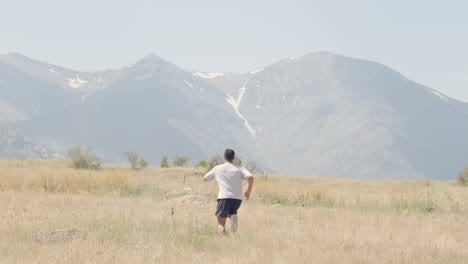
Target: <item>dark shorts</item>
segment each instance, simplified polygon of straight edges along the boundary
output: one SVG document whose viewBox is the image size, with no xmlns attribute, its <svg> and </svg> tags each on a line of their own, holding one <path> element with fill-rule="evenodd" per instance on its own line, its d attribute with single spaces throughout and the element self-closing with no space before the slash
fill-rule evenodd
<svg viewBox="0 0 468 264">
<path fill-rule="evenodd" d="M 232 215 L 237 214 L 237 210 L 238 210 L 242 202 L 242 200 L 236 199 L 218 199 L 217 202 L 217 207 L 216 211 L 215 216 L 220 217 L 229 217 Z"/>
</svg>

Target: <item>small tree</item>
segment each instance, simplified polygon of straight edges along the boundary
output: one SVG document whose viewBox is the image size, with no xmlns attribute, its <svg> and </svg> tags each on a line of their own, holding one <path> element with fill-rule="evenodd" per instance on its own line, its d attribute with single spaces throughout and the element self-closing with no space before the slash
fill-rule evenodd
<svg viewBox="0 0 468 264">
<path fill-rule="evenodd" d="M 148 167 L 149 163 L 145 160 L 142 158 L 140 158 L 138 154 L 134 152 L 126 152 L 124 154 L 129 162 L 133 170 L 140 170 L 145 168 Z"/>
<path fill-rule="evenodd" d="M 222 157 L 218 154 L 217 154 L 213 156 L 208 163 L 207 169 L 210 170 L 216 166 L 224 163 L 224 158 Z"/>
<path fill-rule="evenodd" d="M 242 165 L 242 161 L 240 156 L 236 155 L 235 156 L 235 157 L 233 161 L 232 162 L 233 164 L 241 166 L 239 165 Z"/>
<path fill-rule="evenodd" d="M 149 166 L 149 162 L 145 160 L 142 158 L 141 157 L 138 163 L 139 167 L 142 169 L 147 168 Z"/>
<path fill-rule="evenodd" d="M 169 168 L 169 165 L 168 160 L 166 156 L 163 156 L 161 161 L 160 166 L 162 168 Z"/>
<path fill-rule="evenodd" d="M 249 172 L 254 173 L 261 173 L 263 172 L 256 162 L 252 160 L 248 162 L 245 167 Z"/>
<path fill-rule="evenodd" d="M 468 168 L 465 168 L 460 172 L 458 174 L 457 180 L 460 185 L 468 186 Z"/>
<path fill-rule="evenodd" d="M 173 161 L 172 164 L 173 167 L 188 167 L 190 163 L 190 158 L 189 158 L 185 156 L 175 156 Z"/>
<path fill-rule="evenodd" d="M 76 147 L 74 148 L 73 148 L 68 151 L 68 155 L 71 160 L 70 166 L 75 169 L 82 169 L 97 170 L 101 169 L 101 165 L 100 160 L 91 148 L 89 147 L 85 150 L 84 150 L 80 147 Z"/>
<path fill-rule="evenodd" d="M 204 160 L 202 160 L 194 167 L 199 168 L 206 168 L 208 167 L 208 163 Z"/>
</svg>

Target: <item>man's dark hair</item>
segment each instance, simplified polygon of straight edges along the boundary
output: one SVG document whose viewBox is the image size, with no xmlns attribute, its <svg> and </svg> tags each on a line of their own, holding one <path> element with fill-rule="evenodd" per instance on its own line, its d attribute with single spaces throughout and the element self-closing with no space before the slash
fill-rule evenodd
<svg viewBox="0 0 468 264">
<path fill-rule="evenodd" d="M 234 160 L 235 156 L 235 151 L 231 149 L 226 149 L 224 153 L 224 156 L 227 161 L 232 162 Z"/>
</svg>

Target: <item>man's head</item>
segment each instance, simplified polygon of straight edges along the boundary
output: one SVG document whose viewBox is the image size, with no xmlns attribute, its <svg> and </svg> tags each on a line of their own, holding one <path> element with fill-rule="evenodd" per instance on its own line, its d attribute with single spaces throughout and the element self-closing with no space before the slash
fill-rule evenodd
<svg viewBox="0 0 468 264">
<path fill-rule="evenodd" d="M 234 150 L 230 149 L 226 149 L 224 153 L 224 159 L 229 162 L 232 162 L 235 158 L 235 154 Z"/>
</svg>

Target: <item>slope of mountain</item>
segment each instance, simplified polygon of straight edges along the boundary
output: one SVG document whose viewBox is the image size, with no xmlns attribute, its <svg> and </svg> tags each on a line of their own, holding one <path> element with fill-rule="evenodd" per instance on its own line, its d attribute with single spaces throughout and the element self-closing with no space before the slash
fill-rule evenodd
<svg viewBox="0 0 468 264">
<path fill-rule="evenodd" d="M 107 88 L 119 80 L 119 75 L 118 71 L 112 70 L 88 72 L 81 72 L 68 69 L 47 63 L 34 60 L 17 53 L 13 53 L 1 56 L 0 57 L 0 62 L 13 66 L 33 78 L 37 80 L 57 86 L 65 89 L 85 91 Z"/>
<path fill-rule="evenodd" d="M 211 80 L 224 90 L 229 101 L 233 98 L 242 99 L 232 108 L 241 115 L 247 130 L 255 136 L 257 149 L 263 163 L 279 171 L 297 174 L 368 178 L 413 178 L 452 179 L 459 169 L 468 164 L 468 117 L 465 104 L 447 97 L 433 90 L 411 81 L 388 67 L 372 62 L 354 59 L 319 51 L 299 58 L 286 59 L 253 74 L 241 75 L 242 79 L 237 81 L 237 90 L 228 85 L 223 86 L 223 75 Z"/>
<path fill-rule="evenodd" d="M 0 109 L 3 110 L 0 118 L 7 121 L 11 121 L 26 120 L 35 117 L 48 114 L 75 104 L 79 103 L 79 99 L 80 93 L 76 91 L 64 89 L 56 84 L 50 83 L 35 79 L 26 73 L 11 65 L 4 63 L 0 59 Z"/>
<path fill-rule="evenodd" d="M 40 159 L 61 159 L 65 157 L 61 154 L 48 149 L 39 145 L 35 145 L 30 138 L 19 135 L 14 131 L 10 128 L 0 122 L 0 158 L 17 158 Z"/>
<path fill-rule="evenodd" d="M 152 54 L 130 66 L 117 70 L 88 73 L 74 71 L 30 59 L 18 54 L 0 56 L 0 112 L 14 129 L 41 144 L 61 151 L 76 145 L 90 145 L 108 161 L 122 161 L 122 152 L 135 150 L 154 163 L 159 161 L 162 155 L 188 155 L 194 160 L 205 159 L 227 147 L 233 147 L 247 159 L 255 159 L 267 167 L 280 173 L 379 179 L 389 178 L 408 179 L 420 178 L 452 179 L 457 171 L 468 164 L 468 104 L 457 101 L 407 79 L 396 71 L 376 63 L 318 51 L 298 58 L 289 58 L 253 72 L 227 74 L 186 71 Z"/>
</svg>

